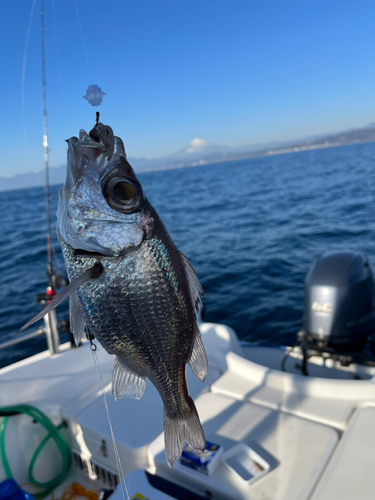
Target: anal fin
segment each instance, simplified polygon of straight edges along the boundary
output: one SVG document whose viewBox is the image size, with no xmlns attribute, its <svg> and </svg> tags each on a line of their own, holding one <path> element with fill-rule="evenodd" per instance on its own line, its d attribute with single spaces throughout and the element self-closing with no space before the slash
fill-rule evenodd
<svg viewBox="0 0 375 500">
<path fill-rule="evenodd" d="M 76 346 L 78 346 L 85 331 L 86 324 L 83 311 L 76 292 L 75 290 L 69 297 L 69 309 L 70 329 L 73 335 Z"/>
<path fill-rule="evenodd" d="M 195 327 L 193 343 L 193 348 L 189 358 L 188 363 L 193 372 L 199 380 L 204 381 L 207 375 L 208 369 L 208 363 L 206 354 L 199 329 L 195 322 Z"/>
<path fill-rule="evenodd" d="M 144 393 L 146 385 L 146 378 L 135 373 L 116 357 L 113 364 L 114 366 L 112 377 L 112 392 L 114 395 L 116 400 L 123 397 L 129 397 L 137 399 L 141 399 Z"/>
</svg>

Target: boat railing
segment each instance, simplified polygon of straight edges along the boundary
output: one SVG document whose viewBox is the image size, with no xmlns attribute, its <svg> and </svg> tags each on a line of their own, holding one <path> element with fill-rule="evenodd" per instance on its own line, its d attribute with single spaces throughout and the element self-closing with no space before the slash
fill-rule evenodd
<svg viewBox="0 0 375 500">
<path fill-rule="evenodd" d="M 44 318 L 44 327 L 42 327 L 37 330 L 30 333 L 5 342 L 0 343 L 0 350 L 4 349 L 29 340 L 37 337 L 42 335 L 46 336 L 48 348 L 51 355 L 59 353 L 59 348 L 60 342 L 58 330 L 57 325 L 56 313 L 54 310 L 47 314 Z"/>
<path fill-rule="evenodd" d="M 4 349 L 31 339 L 37 337 L 41 335 L 46 334 L 45 328 L 41 328 L 31 333 L 6 342 L 0 343 L 0 350 Z"/>
</svg>

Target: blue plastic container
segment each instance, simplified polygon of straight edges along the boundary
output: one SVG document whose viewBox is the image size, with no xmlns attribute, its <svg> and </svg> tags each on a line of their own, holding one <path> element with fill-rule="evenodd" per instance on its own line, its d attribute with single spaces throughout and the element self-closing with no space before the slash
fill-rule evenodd
<svg viewBox="0 0 375 500">
<path fill-rule="evenodd" d="M 205 451 L 201 452 L 197 450 L 192 450 L 186 443 L 185 445 L 180 459 L 180 463 L 185 466 L 202 473 L 208 475 L 213 471 L 217 464 L 223 451 L 223 447 L 210 441 L 206 441 Z"/>
<path fill-rule="evenodd" d="M 22 489 L 14 479 L 6 479 L 0 483 L 0 500 L 35 500 L 33 496 Z"/>
</svg>

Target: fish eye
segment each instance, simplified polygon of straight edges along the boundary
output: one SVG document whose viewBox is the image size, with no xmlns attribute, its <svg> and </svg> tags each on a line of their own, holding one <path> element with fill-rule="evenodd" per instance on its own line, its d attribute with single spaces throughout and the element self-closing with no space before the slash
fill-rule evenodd
<svg viewBox="0 0 375 500">
<path fill-rule="evenodd" d="M 104 185 L 103 194 L 109 206 L 114 210 L 125 213 L 134 213 L 140 210 L 144 198 L 142 189 L 140 185 L 130 180 L 118 177 L 111 177 Z"/>
<path fill-rule="evenodd" d="M 136 195 L 136 191 L 134 187 L 130 184 L 126 182 L 120 181 L 113 188 L 113 195 L 118 199 L 122 201 L 128 201 L 132 200 L 135 196 Z"/>
</svg>

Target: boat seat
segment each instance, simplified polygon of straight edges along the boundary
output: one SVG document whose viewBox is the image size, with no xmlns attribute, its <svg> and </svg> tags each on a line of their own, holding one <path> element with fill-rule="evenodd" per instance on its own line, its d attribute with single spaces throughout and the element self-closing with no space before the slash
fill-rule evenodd
<svg viewBox="0 0 375 500">
<path fill-rule="evenodd" d="M 340 430 L 345 429 L 353 412 L 357 406 L 371 403 L 375 403 L 375 386 L 371 380 L 344 380 L 326 379 L 289 374 L 262 366 L 247 360 L 233 353 L 229 353 L 227 357 L 228 369 L 211 387 L 212 392 L 227 395 L 240 400 L 246 400 L 253 403 L 334 427 Z"/>
<path fill-rule="evenodd" d="M 375 408 L 371 407 L 356 410 L 342 438 L 339 443 L 327 468 L 323 475 L 311 500 L 330 500 L 334 499 L 347 500 L 361 499 L 362 500 L 373 500 L 375 496 L 375 476 L 374 472 L 375 450 Z"/>
<path fill-rule="evenodd" d="M 222 445 L 226 451 L 241 441 L 251 448 L 270 464 L 270 471 L 256 482 L 249 485 L 234 475 L 220 460 L 212 473 L 208 476 L 182 465 L 177 461 L 171 470 L 166 463 L 164 451 L 164 434 L 160 435 L 148 448 L 148 453 L 151 473 L 191 490 L 205 498 L 245 500 L 263 499 L 282 500 L 304 500 L 309 498 L 318 480 L 325 468 L 337 444 L 339 437 L 337 431 L 331 428 L 293 416 L 219 394 L 203 393 L 195 402 L 207 440 Z"/>
</svg>

